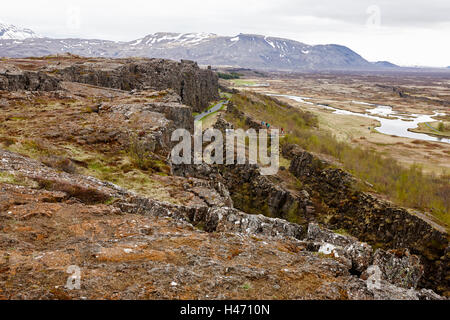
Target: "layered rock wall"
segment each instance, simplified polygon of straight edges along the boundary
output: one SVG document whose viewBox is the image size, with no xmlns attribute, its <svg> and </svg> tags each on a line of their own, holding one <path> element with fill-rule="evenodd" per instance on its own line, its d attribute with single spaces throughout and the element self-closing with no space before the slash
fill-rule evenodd
<svg viewBox="0 0 450 320">
<path fill-rule="evenodd" d="M 344 229 L 352 235 L 377 247 L 388 248 L 408 248 L 411 252 L 420 256 L 425 268 L 425 276 L 421 278 L 420 286 L 433 288 L 441 292 L 447 292 L 450 287 L 449 279 L 450 263 L 449 256 L 450 250 L 447 233 L 423 218 L 389 202 L 378 198 L 371 194 L 359 191 L 354 186 L 355 178 L 346 172 L 332 167 L 328 162 L 319 157 L 294 146 L 284 146 L 283 155 L 291 159 L 290 172 L 318 194 L 321 200 L 329 209 L 324 212 L 317 211 L 315 219 L 334 229 Z"/>
<path fill-rule="evenodd" d="M 147 88 L 157 90 L 173 89 L 180 97 L 184 104 L 192 107 L 194 111 L 202 111 L 208 107 L 209 102 L 218 98 L 218 76 L 209 69 L 201 69 L 195 62 L 184 60 L 180 62 L 162 59 L 80 59 L 62 59 L 61 61 L 48 59 L 41 67 L 37 60 L 32 70 L 25 70 L 23 65 L 14 60 L 8 61 L 0 69 L 0 90 L 6 90 L 10 91 L 21 90 L 35 91 L 39 90 L 46 91 L 58 90 L 60 81 L 75 82 L 130 91 L 134 89 L 141 90 Z"/>
<path fill-rule="evenodd" d="M 15 91 L 19 90 L 38 91 L 51 91 L 59 89 L 60 85 L 60 80 L 53 76 L 47 74 L 43 72 L 34 72 L 30 71 L 20 72 L 9 72 L 5 70 L 0 70 L 0 90 Z"/>
<path fill-rule="evenodd" d="M 173 89 L 181 98 L 183 103 L 192 107 L 194 111 L 201 111 L 207 107 L 210 101 L 218 98 L 218 78 L 210 69 L 206 70 L 200 69 L 196 63 L 188 61 L 179 62 L 161 59 L 140 59 L 138 60 L 127 60 L 118 64 L 111 64 L 104 66 L 100 63 L 95 63 L 75 64 L 63 69 L 59 71 L 65 81 L 71 81 L 124 90 L 128 90 L 150 88 L 156 90 Z"/>
</svg>

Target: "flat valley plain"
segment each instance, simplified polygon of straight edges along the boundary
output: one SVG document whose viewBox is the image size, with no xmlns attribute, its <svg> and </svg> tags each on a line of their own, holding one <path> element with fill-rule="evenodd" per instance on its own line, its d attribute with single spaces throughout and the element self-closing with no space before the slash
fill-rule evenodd
<svg viewBox="0 0 450 320">
<path fill-rule="evenodd" d="M 318 107 L 317 104 L 325 105 L 335 108 L 363 114 L 374 107 L 360 102 L 393 107 L 392 110 L 398 114 L 413 115 L 432 115 L 436 113 L 441 114 L 432 118 L 437 121 L 428 123 L 433 127 L 437 127 L 438 121 L 445 124 L 441 137 L 448 136 L 450 128 L 450 72 L 390 72 L 388 73 L 318 73 L 304 74 L 282 73 L 266 73 L 265 77 L 245 76 L 239 81 L 228 80 L 224 82 L 228 85 L 240 90 L 249 90 L 266 94 L 278 94 L 299 96 L 309 98 L 303 102 L 299 102 L 286 98 L 278 98 L 298 108 L 310 111 L 317 115 L 319 119 L 319 128 L 333 133 L 337 139 L 377 151 L 393 158 L 406 165 L 417 164 L 421 166 L 425 172 L 431 172 L 440 175 L 450 175 L 450 144 L 442 142 L 427 141 L 383 134 L 373 129 L 381 125 L 377 120 L 359 116 L 336 114 L 331 110 Z M 422 124 L 419 128 L 410 131 L 427 132 L 440 136 L 438 132 Z"/>
</svg>

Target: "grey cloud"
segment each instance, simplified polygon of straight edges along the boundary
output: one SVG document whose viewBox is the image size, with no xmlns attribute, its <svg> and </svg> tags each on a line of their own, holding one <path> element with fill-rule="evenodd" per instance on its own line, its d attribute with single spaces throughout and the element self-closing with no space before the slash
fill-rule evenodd
<svg viewBox="0 0 450 320">
<path fill-rule="evenodd" d="M 344 0 L 336 1 L 330 0 L 324 1 L 304 0 L 296 1 L 280 0 L 273 3 L 276 3 L 271 10 L 272 14 L 282 17 L 311 15 L 321 18 L 328 18 L 344 22 L 357 24 L 364 23 L 367 19 L 368 15 L 366 10 L 370 6 L 375 5 L 380 8 L 382 21 L 384 25 L 391 26 L 414 27 L 432 25 L 450 21 L 450 1 L 446 0 L 432 0 L 428 1 L 418 0 L 377 1 L 371 0 Z"/>
</svg>

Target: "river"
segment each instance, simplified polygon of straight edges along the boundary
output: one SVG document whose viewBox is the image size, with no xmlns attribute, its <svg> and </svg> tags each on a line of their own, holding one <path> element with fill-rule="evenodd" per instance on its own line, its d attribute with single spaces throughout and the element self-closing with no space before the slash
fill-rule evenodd
<svg viewBox="0 0 450 320">
<path fill-rule="evenodd" d="M 321 104 L 316 104 L 308 100 L 311 98 L 306 97 L 291 95 L 269 94 L 270 96 L 283 97 L 299 102 L 325 109 L 332 110 L 334 114 L 359 116 L 374 119 L 380 122 L 380 126 L 376 127 L 375 130 L 384 134 L 420 140 L 439 142 L 450 143 L 450 138 L 442 138 L 426 134 L 408 131 L 408 129 L 412 129 L 417 128 L 419 123 L 423 123 L 436 121 L 433 117 L 444 114 L 435 112 L 433 115 L 401 114 L 393 110 L 391 106 L 381 105 L 357 101 L 352 101 L 352 103 L 364 105 L 368 107 L 365 113 L 352 112 L 347 110 L 340 109 Z"/>
</svg>

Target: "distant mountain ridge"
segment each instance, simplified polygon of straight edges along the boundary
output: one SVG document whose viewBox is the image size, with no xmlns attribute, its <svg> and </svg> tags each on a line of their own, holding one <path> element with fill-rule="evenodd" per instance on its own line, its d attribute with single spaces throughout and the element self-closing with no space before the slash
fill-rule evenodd
<svg viewBox="0 0 450 320">
<path fill-rule="evenodd" d="M 234 37 L 222 36 L 210 33 L 176 33 L 162 32 L 151 34 L 139 39 L 128 42 L 119 42 L 103 40 L 37 38 L 31 30 L 30 37 L 26 38 L 0 40 L 0 56 L 11 57 L 23 57 L 40 56 L 65 53 L 69 52 L 73 54 L 84 56 L 121 58 L 130 57 L 147 57 L 194 60 L 203 65 L 239 67 L 270 70 L 284 70 L 288 71 L 303 70 L 346 70 L 350 69 L 365 70 L 381 69 L 398 67 L 388 62 L 381 62 L 373 63 L 366 60 L 358 54 L 347 47 L 335 44 L 321 45 L 310 45 L 288 39 L 249 34 L 240 34 Z"/>
<path fill-rule="evenodd" d="M 392 68 L 399 67 L 399 66 L 387 61 L 378 61 L 373 63 L 375 64 L 375 65 L 384 67 L 388 68 Z"/>
</svg>

